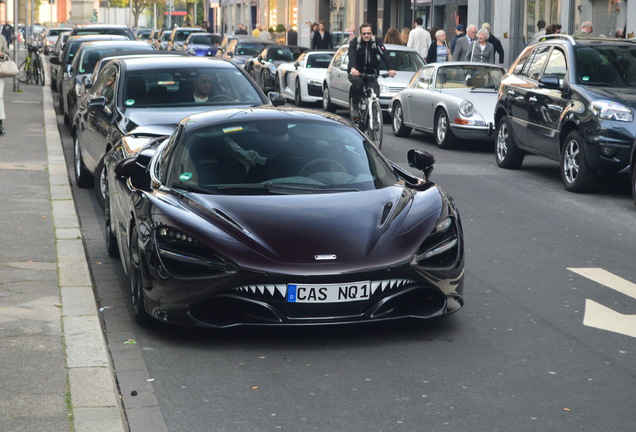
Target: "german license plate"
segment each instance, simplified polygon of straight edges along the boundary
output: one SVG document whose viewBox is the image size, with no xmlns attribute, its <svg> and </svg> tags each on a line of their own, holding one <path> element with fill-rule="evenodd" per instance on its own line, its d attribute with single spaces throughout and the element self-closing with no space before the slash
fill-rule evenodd
<svg viewBox="0 0 636 432">
<path fill-rule="evenodd" d="M 356 301 L 366 300 L 370 298 L 370 281 L 355 282 L 342 284 L 287 284 L 287 301 L 298 303 L 332 303 Z"/>
</svg>

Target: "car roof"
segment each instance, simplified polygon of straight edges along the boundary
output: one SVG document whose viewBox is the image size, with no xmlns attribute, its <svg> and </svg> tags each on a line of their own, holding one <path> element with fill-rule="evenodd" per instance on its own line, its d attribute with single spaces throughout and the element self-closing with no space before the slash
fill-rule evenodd
<svg viewBox="0 0 636 432">
<path fill-rule="evenodd" d="M 237 68 L 234 64 L 226 60 L 206 57 L 186 56 L 160 56 L 137 57 L 114 59 L 114 61 L 125 64 L 126 69 L 130 71 L 139 70 L 164 68 L 187 67 L 203 67 L 226 68 Z"/>
</svg>

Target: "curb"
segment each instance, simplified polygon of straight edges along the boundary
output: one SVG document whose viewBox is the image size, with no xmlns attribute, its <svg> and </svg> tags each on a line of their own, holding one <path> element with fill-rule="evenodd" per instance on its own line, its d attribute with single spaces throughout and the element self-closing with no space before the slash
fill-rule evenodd
<svg viewBox="0 0 636 432">
<path fill-rule="evenodd" d="M 98 313 L 78 218 L 69 182 L 69 178 L 54 110 L 46 107 L 54 107 L 50 86 L 43 87 L 44 125 L 48 162 L 49 183 L 57 259 L 58 281 L 62 311 L 61 315 L 67 372 L 72 427 L 75 432 L 111 431 L 115 432 L 129 431 L 116 382 L 113 367 Z"/>
</svg>

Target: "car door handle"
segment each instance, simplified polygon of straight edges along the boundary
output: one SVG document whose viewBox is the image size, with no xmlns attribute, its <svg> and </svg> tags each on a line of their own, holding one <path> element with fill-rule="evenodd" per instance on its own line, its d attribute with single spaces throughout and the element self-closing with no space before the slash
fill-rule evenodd
<svg viewBox="0 0 636 432">
<path fill-rule="evenodd" d="M 531 97 L 529 97 L 528 101 L 533 103 L 536 102 L 537 102 L 537 98 L 533 96 Z"/>
</svg>

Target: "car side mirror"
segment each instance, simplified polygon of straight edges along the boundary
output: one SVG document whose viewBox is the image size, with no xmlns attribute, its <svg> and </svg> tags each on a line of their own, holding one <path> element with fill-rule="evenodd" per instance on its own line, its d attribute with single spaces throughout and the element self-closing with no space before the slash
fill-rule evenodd
<svg viewBox="0 0 636 432">
<path fill-rule="evenodd" d="M 343 64 L 340 65 L 340 69 L 346 71 L 347 71 L 348 67 L 348 64 L 341 63 Z"/>
<path fill-rule="evenodd" d="M 540 87 L 550 89 L 559 89 L 562 87 L 560 78 L 558 76 L 554 75 L 545 75 L 541 77 L 540 77 L 538 81 Z"/>
<path fill-rule="evenodd" d="M 103 96 L 98 96 L 100 97 L 91 98 L 88 102 L 87 106 L 90 112 L 91 111 L 103 111 L 106 106 L 106 98 Z"/>
<path fill-rule="evenodd" d="M 135 188 L 143 190 L 150 190 L 150 177 L 147 169 L 153 153 L 147 153 L 143 151 L 134 156 L 124 159 L 117 163 L 114 169 L 115 175 L 121 179 L 126 180 L 130 179 L 131 183 Z"/>
<path fill-rule="evenodd" d="M 299 68 L 299 63 L 300 62 L 296 61 L 293 63 L 296 70 L 297 69 Z"/>
<path fill-rule="evenodd" d="M 428 180 L 433 170 L 433 166 L 435 162 L 434 156 L 430 153 L 426 151 L 417 149 L 410 149 L 407 154 L 407 159 L 410 167 L 415 168 L 421 170 L 424 174 L 426 180 Z"/>
<path fill-rule="evenodd" d="M 286 104 L 286 99 L 284 96 L 277 92 L 268 92 L 268 97 L 273 105 L 276 106 L 281 106 Z"/>
</svg>

